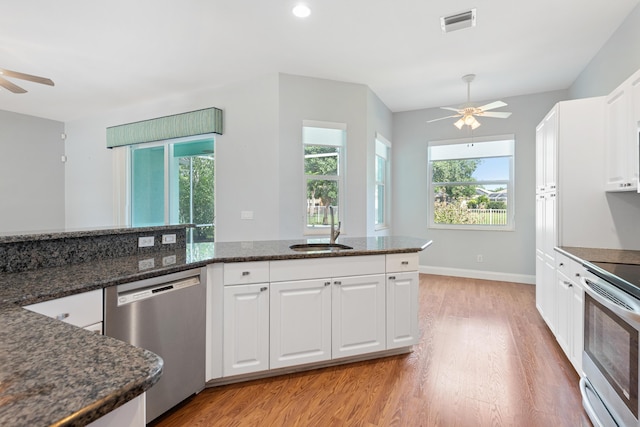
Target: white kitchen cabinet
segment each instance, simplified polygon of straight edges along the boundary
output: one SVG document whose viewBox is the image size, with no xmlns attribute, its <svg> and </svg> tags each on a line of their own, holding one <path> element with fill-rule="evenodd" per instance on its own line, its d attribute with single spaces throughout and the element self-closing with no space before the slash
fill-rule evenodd
<svg viewBox="0 0 640 427">
<path fill-rule="evenodd" d="M 331 281 L 327 278 L 295 281 L 270 283 L 270 365 L 271 369 L 324 361 L 331 359 Z"/>
<path fill-rule="evenodd" d="M 332 279 L 332 355 L 333 359 L 384 350 L 386 346 L 386 335 L 385 278 L 384 274 L 374 275 L 343 277 Z"/>
<path fill-rule="evenodd" d="M 102 331 L 103 313 L 103 291 L 99 289 L 56 299 L 30 305 L 24 306 L 25 309 L 48 316 L 79 327 L 86 328 L 95 332 Z"/>
<path fill-rule="evenodd" d="M 224 329 L 223 352 L 223 377 L 261 371 L 269 369 L 269 283 L 260 283 L 259 284 L 224 286 Z"/>
<path fill-rule="evenodd" d="M 565 275 L 558 271 L 556 275 L 556 282 L 555 297 L 557 302 L 556 307 L 557 313 L 556 320 L 555 337 L 565 354 L 569 357 L 571 352 L 570 346 L 571 344 L 571 337 L 573 330 L 570 326 L 572 318 L 571 313 L 573 296 L 572 283 Z"/>
<path fill-rule="evenodd" d="M 603 194 L 602 178 L 605 168 L 603 161 L 605 132 L 605 96 L 561 102 L 555 105 L 536 128 L 536 306 L 551 330 L 555 333 L 558 326 L 559 302 L 556 297 L 558 284 L 556 276 L 556 246 L 597 247 L 611 237 L 601 225 L 610 213 L 602 202 Z"/>
<path fill-rule="evenodd" d="M 386 320 L 386 337 L 387 335 L 386 345 L 387 349 L 399 348 L 417 344 L 419 337 L 418 291 L 419 287 L 419 275 L 417 271 L 407 272 L 388 273 L 386 279 L 386 305 L 387 309 Z"/>
<path fill-rule="evenodd" d="M 578 374 L 582 374 L 582 357 L 584 333 L 584 291 L 580 279 L 585 270 L 579 263 L 562 254 L 558 254 L 557 259 L 557 280 L 558 284 L 557 291 L 559 328 L 556 333 L 556 337 L 567 357 L 572 363 Z"/>
<path fill-rule="evenodd" d="M 606 176 L 605 187 L 606 191 L 638 191 L 638 172 L 639 168 L 638 147 L 638 126 L 640 111 L 640 70 L 619 86 L 606 97 L 606 119 L 605 123 L 606 135 Z"/>
</svg>

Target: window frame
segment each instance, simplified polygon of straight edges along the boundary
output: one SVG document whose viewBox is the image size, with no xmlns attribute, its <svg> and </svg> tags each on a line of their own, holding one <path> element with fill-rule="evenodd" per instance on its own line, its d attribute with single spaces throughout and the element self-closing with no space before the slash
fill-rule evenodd
<svg viewBox="0 0 640 427">
<path fill-rule="evenodd" d="M 122 151 L 120 151 L 118 163 L 125 163 L 117 169 L 123 169 L 126 173 L 125 182 L 117 183 L 118 191 L 117 196 L 121 201 L 120 215 L 124 214 L 124 222 L 126 225 L 133 226 L 133 193 L 134 177 L 133 170 L 134 166 L 133 155 L 134 150 L 139 149 L 144 149 L 156 147 L 164 147 L 164 159 L 163 161 L 164 173 L 163 183 L 164 191 L 163 209 L 164 225 L 177 223 L 177 221 L 173 216 L 177 212 L 173 212 L 177 206 L 178 201 L 175 198 L 178 190 L 176 186 L 170 183 L 170 177 L 172 173 L 178 173 L 172 166 L 171 161 L 174 157 L 174 145 L 212 139 L 215 148 L 216 142 L 215 134 L 210 133 L 166 140 L 135 144 L 115 148 Z M 217 171 L 217 158 L 214 147 L 213 157 L 214 167 L 214 201 L 216 191 L 215 178 Z M 215 214 L 217 205 L 214 202 L 214 222 L 210 225 L 214 226 L 214 241 L 215 239 Z M 121 202 L 124 197 L 124 203 Z M 203 224 L 204 227 L 209 224 Z"/>
<path fill-rule="evenodd" d="M 345 203 L 345 189 L 346 162 L 347 156 L 346 152 L 347 142 L 347 125 L 343 123 L 312 120 L 303 120 L 301 128 L 301 154 L 302 160 L 301 164 L 302 172 L 302 205 L 304 206 L 308 203 L 307 192 L 307 185 L 308 179 L 331 181 L 336 181 L 338 189 L 338 218 L 341 224 L 341 233 L 345 235 L 345 214 L 346 210 Z M 338 147 L 338 166 L 337 175 L 308 175 L 305 170 L 305 158 L 304 149 L 306 145 L 315 146 L 329 146 Z M 316 142 L 306 142 L 304 136 L 304 127 L 315 128 L 322 128 L 342 131 L 342 139 L 340 145 L 329 143 L 325 144 Z M 328 234 L 330 226 L 320 225 L 309 226 L 308 222 L 307 209 L 303 207 L 303 235 L 308 235 L 315 236 Z"/>
<path fill-rule="evenodd" d="M 374 161 L 374 230 L 377 231 L 390 228 L 391 220 L 391 181 L 391 157 L 392 143 L 379 133 L 376 132 L 375 140 Z M 383 196 L 383 204 L 382 209 L 383 221 L 378 223 L 380 207 L 378 205 L 378 190 L 380 184 L 384 187 Z M 385 164 L 385 168 L 383 176 L 384 181 L 378 181 L 378 157 L 383 157 Z M 385 157 L 379 155 L 379 150 L 385 150 Z"/>
<path fill-rule="evenodd" d="M 427 213 L 428 220 L 427 225 L 429 229 L 445 229 L 464 230 L 487 231 L 515 231 L 516 226 L 515 221 L 515 160 L 516 152 L 515 135 L 511 134 L 505 135 L 498 135 L 445 140 L 429 141 L 427 145 L 427 190 L 428 194 Z M 468 158 L 473 159 L 505 157 L 509 157 L 509 180 L 489 180 L 452 183 L 465 185 L 473 183 L 481 185 L 506 184 L 507 190 L 507 225 L 473 224 L 451 224 L 435 223 L 434 218 L 435 210 L 434 201 L 434 190 L 432 161 L 430 154 L 430 148 L 434 146 L 481 143 L 492 142 L 497 142 L 500 141 L 509 141 L 511 144 L 511 154 L 507 156 L 488 156 Z"/>
</svg>

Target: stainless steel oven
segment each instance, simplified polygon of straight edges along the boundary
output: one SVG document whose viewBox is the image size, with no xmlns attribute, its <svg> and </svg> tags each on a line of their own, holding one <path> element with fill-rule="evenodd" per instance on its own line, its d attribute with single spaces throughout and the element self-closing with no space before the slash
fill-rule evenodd
<svg viewBox="0 0 640 427">
<path fill-rule="evenodd" d="M 621 269 L 637 270 L 640 275 L 640 265 L 628 266 L 621 264 L 594 263 L 586 266 L 589 273 L 581 279 L 585 290 L 584 315 L 584 338 L 583 367 L 584 375 L 580 383 L 584 407 L 595 426 L 640 426 L 638 419 L 638 390 L 640 310 L 640 288 L 614 274 Z"/>
</svg>

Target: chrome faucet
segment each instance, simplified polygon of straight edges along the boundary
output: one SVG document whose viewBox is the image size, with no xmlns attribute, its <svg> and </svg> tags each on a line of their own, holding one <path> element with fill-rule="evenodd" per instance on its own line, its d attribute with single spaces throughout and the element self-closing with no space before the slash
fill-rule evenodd
<svg viewBox="0 0 640 427">
<path fill-rule="evenodd" d="M 341 221 L 338 222 L 338 226 L 336 230 L 334 218 L 334 208 L 333 206 L 329 206 L 330 220 L 330 244 L 335 244 L 337 239 L 340 234 Z"/>
</svg>

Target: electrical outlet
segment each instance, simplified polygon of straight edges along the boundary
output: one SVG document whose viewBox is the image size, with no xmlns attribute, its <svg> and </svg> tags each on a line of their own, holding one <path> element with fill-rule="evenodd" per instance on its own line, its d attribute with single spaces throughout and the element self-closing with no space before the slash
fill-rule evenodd
<svg viewBox="0 0 640 427">
<path fill-rule="evenodd" d="M 176 234 L 165 234 L 167 235 L 162 235 L 162 244 L 169 244 L 176 243 Z"/>
<path fill-rule="evenodd" d="M 253 220 L 254 211 L 241 211 L 241 219 L 246 220 Z"/>
<path fill-rule="evenodd" d="M 139 237 L 138 240 L 138 247 L 150 247 L 154 246 L 154 237 L 152 236 L 148 236 L 144 237 Z"/>
<path fill-rule="evenodd" d="M 139 263 L 139 270 L 144 270 L 149 269 L 154 267 L 154 259 L 152 258 L 148 258 L 150 259 L 140 260 Z"/>
<path fill-rule="evenodd" d="M 479 254 L 477 256 L 477 261 L 478 263 L 482 263 L 483 261 L 483 255 Z"/>
<path fill-rule="evenodd" d="M 172 265 L 176 263 L 176 255 L 169 255 L 171 256 L 167 256 L 163 257 L 162 262 L 163 266 L 167 266 Z"/>
</svg>

